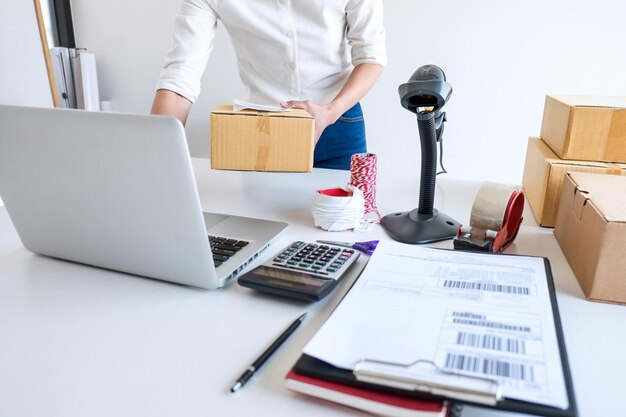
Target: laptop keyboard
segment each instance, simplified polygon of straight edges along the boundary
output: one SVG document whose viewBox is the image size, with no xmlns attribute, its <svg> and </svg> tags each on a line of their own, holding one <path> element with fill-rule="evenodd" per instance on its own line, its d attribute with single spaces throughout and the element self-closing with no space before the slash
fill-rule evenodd
<svg viewBox="0 0 626 417">
<path fill-rule="evenodd" d="M 215 267 L 218 267 L 233 256 L 238 252 L 249 244 L 247 241 L 239 240 L 216 236 L 209 236 L 209 240 Z"/>
</svg>

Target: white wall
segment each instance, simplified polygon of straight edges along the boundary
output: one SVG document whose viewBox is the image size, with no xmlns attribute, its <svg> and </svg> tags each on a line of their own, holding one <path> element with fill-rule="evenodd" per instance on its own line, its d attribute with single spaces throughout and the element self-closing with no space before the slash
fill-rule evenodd
<svg viewBox="0 0 626 417">
<path fill-rule="evenodd" d="M 2 13 L 0 13 L 0 104 L 45 107 L 52 107 L 52 98 L 47 75 L 44 56 L 39 34 L 34 5 L 32 1 L 10 1 L 2 3 Z M 0 208 L 4 204 L 0 198 Z"/>
<path fill-rule="evenodd" d="M 379 173 L 399 175 L 419 169 L 419 143 L 415 118 L 400 106 L 396 89 L 421 65 L 434 62 L 445 70 L 454 92 L 446 108 L 448 119 L 444 143 L 444 164 L 452 177 L 511 182 L 521 182 L 527 136 L 539 134 L 545 94 L 591 94 L 626 95 L 626 25 L 622 22 L 626 12 L 626 2 L 619 0 L 519 0 L 515 1 L 487 0 L 469 2 L 465 0 L 387 0 L 385 4 L 385 18 L 388 36 L 389 63 L 381 79 L 363 102 L 366 115 L 369 150 L 379 154 Z M 169 46 L 172 24 L 179 0 L 72 0 L 77 41 L 97 54 L 102 100 L 111 100 L 114 111 L 148 112 L 163 57 Z M 192 153 L 196 156 L 209 156 L 209 111 L 219 102 L 230 101 L 242 91 L 228 35 L 220 27 L 213 54 L 203 80 L 203 94 L 193 108 L 187 128 Z"/>
<path fill-rule="evenodd" d="M 39 35 L 37 20 L 33 1 L 23 1 L 8 1 L 2 3 L 2 13 L 0 13 L 0 104 L 46 107 L 52 107 L 52 98 L 47 75 L 43 51 Z"/>
</svg>

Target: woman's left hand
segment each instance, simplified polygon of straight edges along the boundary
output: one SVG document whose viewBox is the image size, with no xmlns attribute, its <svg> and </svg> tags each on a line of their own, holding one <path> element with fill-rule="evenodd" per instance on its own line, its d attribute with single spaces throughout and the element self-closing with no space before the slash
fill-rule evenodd
<svg viewBox="0 0 626 417">
<path fill-rule="evenodd" d="M 342 113 L 336 111 L 332 105 L 333 104 L 321 105 L 307 100 L 302 101 L 295 101 L 281 102 L 280 105 L 284 108 L 296 108 L 305 110 L 312 115 L 315 121 L 315 129 L 314 142 L 317 143 L 322 133 L 326 127 L 336 122 Z"/>
</svg>

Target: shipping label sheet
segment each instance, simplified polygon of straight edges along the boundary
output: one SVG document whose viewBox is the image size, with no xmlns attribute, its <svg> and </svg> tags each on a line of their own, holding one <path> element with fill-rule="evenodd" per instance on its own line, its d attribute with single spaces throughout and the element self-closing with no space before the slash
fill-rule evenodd
<svg viewBox="0 0 626 417">
<path fill-rule="evenodd" d="M 407 377 L 415 373 L 416 379 L 443 378 L 436 368 L 475 377 L 477 387 L 479 379 L 495 381 L 499 385 L 503 397 L 567 409 L 568 403 L 545 267 L 543 258 L 472 253 L 424 248 L 382 240 L 361 276 L 330 318 L 304 349 L 305 353 L 340 368 L 352 370 L 364 361 L 382 361 L 399 365 L 387 369 L 391 376 Z M 410 367 L 417 361 L 432 362 L 436 370 L 429 372 L 421 367 Z"/>
</svg>

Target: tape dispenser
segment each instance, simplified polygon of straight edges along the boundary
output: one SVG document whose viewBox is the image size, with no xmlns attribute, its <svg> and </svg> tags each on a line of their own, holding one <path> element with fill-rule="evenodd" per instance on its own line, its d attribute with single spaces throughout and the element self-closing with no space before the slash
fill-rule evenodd
<svg viewBox="0 0 626 417">
<path fill-rule="evenodd" d="M 460 225 L 453 243 L 455 249 L 499 253 L 503 251 L 513 242 L 517 235 L 523 219 L 524 199 L 524 193 L 520 187 L 492 182 L 483 182 L 475 198 L 472 208 L 469 226 Z"/>
</svg>

